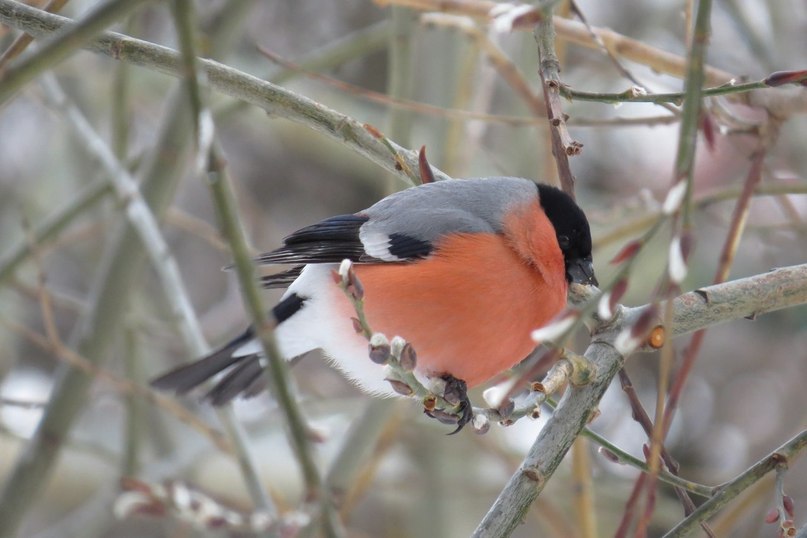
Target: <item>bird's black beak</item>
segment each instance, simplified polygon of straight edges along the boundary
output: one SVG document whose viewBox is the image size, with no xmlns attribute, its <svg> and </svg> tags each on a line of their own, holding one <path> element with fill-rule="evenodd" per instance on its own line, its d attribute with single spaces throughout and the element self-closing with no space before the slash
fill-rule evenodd
<svg viewBox="0 0 807 538">
<path fill-rule="evenodd" d="M 593 264 L 591 256 L 576 259 L 568 262 L 566 270 L 567 279 L 572 283 L 576 283 L 588 285 L 598 286 L 598 282 L 594 274 Z"/>
</svg>

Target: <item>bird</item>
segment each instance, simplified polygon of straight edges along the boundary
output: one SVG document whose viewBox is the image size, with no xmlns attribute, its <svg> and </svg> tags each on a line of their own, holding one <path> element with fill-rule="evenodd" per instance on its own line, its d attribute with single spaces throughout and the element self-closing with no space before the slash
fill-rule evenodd
<svg viewBox="0 0 807 538">
<path fill-rule="evenodd" d="M 384 367 L 368 359 L 368 342 L 354 327 L 355 308 L 333 277 L 342 260 L 351 260 L 354 273 L 362 285 L 365 319 L 374 332 L 403 337 L 416 351 L 415 376 L 420 380 L 444 379 L 447 389 L 460 393 L 459 431 L 472 417 L 467 391 L 520 363 L 537 347 L 530 332 L 549 323 L 566 307 L 568 284 L 598 285 L 593 268 L 590 226 L 584 213 L 571 196 L 554 187 L 515 176 L 463 179 L 451 179 L 423 184 L 393 193 L 363 211 L 331 217 L 292 233 L 284 239 L 283 246 L 256 257 L 257 264 L 292 265 L 289 269 L 262 278 L 266 288 L 288 288 L 270 312 L 279 351 L 289 361 L 318 348 L 337 369 L 366 393 L 386 397 L 398 394 L 387 380 Z M 217 380 L 206 396 L 215 405 L 223 405 L 238 396 L 252 397 L 266 388 L 263 372 L 266 362 L 252 327 L 202 359 L 182 365 L 152 381 L 154 388 L 185 394 L 210 379 Z"/>
</svg>

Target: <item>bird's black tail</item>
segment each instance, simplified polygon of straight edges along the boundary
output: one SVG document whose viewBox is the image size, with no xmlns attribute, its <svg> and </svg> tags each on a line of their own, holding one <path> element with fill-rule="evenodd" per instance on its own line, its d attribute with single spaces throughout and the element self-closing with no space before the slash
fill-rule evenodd
<svg viewBox="0 0 807 538">
<path fill-rule="evenodd" d="M 260 380 L 262 370 L 259 355 L 255 354 L 249 355 L 233 356 L 234 352 L 254 338 L 254 332 L 250 326 L 244 333 L 200 360 L 180 366 L 151 381 L 151 386 L 159 390 L 173 391 L 178 394 L 185 394 L 228 368 L 232 367 L 231 371 L 227 373 L 206 396 L 215 405 L 222 405 L 228 402 L 241 392 L 249 396 L 259 393 L 265 386 L 253 387 L 254 383 Z"/>
<path fill-rule="evenodd" d="M 225 345 L 199 360 L 176 368 L 151 381 L 151 386 L 159 390 L 173 391 L 178 394 L 186 394 L 206 381 L 229 369 L 225 374 L 205 396 L 214 405 L 224 405 L 239 395 L 251 397 L 266 389 L 266 380 L 262 374 L 263 368 L 262 357 L 259 353 L 235 355 L 232 354 L 255 338 L 254 330 L 250 327 L 242 334 Z M 304 299 L 292 293 L 275 306 L 271 312 L 277 324 L 281 323 L 296 313 L 304 305 Z"/>
</svg>

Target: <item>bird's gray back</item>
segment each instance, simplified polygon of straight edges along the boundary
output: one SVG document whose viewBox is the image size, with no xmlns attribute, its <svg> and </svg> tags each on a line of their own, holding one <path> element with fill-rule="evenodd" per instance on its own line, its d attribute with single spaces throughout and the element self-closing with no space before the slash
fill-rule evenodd
<svg viewBox="0 0 807 538">
<path fill-rule="evenodd" d="M 490 177 L 436 182 L 398 192 L 380 201 L 361 213 L 371 218 L 362 228 L 363 234 L 403 234 L 425 241 L 433 242 L 448 233 L 494 233 L 502 231 L 503 218 L 508 208 L 530 201 L 538 196 L 536 185 L 531 180 L 509 177 Z"/>
</svg>

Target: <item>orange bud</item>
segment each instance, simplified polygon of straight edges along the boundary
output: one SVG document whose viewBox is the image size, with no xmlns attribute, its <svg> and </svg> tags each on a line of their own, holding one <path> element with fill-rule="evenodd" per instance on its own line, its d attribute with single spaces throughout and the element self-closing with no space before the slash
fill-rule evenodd
<svg viewBox="0 0 807 538">
<path fill-rule="evenodd" d="M 660 349 L 664 345 L 666 338 L 666 330 L 662 325 L 658 325 L 652 329 L 648 338 L 647 344 L 654 349 Z"/>
</svg>

